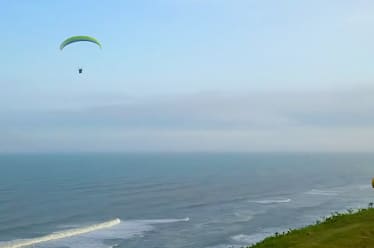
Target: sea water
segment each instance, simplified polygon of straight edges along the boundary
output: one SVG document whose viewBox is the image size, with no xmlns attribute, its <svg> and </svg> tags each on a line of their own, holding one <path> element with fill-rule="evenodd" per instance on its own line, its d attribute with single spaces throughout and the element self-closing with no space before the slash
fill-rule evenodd
<svg viewBox="0 0 374 248">
<path fill-rule="evenodd" d="M 281 154 L 273 153 L 251 154 L 217 154 L 188 153 L 184 154 L 60 154 L 38 155 L 0 155 L 0 247 L 27 247 L 78 248 L 134 247 L 185 248 L 213 248 L 242 247 L 259 241 L 268 235 L 311 224 L 332 212 L 365 207 L 374 200 L 374 191 L 370 185 L 374 172 L 374 155 L 366 154 Z"/>
</svg>

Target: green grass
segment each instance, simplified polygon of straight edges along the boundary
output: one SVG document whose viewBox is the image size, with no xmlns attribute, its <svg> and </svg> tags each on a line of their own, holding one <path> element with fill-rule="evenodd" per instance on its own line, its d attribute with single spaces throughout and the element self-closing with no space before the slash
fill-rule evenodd
<svg viewBox="0 0 374 248">
<path fill-rule="evenodd" d="M 301 229 L 291 230 L 289 232 L 281 234 L 276 234 L 248 248 L 370 248 L 374 247 L 374 208 L 372 208 L 372 204 L 369 204 L 369 208 L 356 211 L 348 210 L 348 213 L 335 213 L 331 216 L 326 218 L 322 221 L 317 221 L 317 224 L 305 227 Z"/>
</svg>

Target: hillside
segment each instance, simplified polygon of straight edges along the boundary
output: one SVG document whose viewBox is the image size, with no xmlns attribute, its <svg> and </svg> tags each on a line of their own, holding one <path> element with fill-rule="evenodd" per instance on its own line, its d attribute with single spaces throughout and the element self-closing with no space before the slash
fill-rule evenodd
<svg viewBox="0 0 374 248">
<path fill-rule="evenodd" d="M 348 213 L 335 213 L 322 221 L 318 221 L 315 225 L 308 226 L 304 228 L 295 230 L 290 230 L 289 232 L 275 235 L 267 238 L 261 242 L 247 248 L 365 248 L 374 247 L 374 210 L 371 203 L 370 205 L 368 209 L 361 209 L 357 211 L 348 210 Z"/>
</svg>

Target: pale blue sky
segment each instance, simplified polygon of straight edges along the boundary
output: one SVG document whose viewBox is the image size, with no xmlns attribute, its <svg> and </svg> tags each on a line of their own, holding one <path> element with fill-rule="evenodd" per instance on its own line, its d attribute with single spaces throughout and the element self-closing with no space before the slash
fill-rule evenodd
<svg viewBox="0 0 374 248">
<path fill-rule="evenodd" d="M 359 0 L 262 1 L 238 0 L 188 0 L 90 1 L 4 0 L 0 2 L 1 57 L 0 68 L 0 104 L 2 141 L 0 151 L 48 151 L 83 150 L 95 151 L 168 150 L 235 150 L 306 150 L 368 150 L 370 143 L 361 143 L 341 148 L 342 141 L 329 143 L 323 138 L 332 127 L 340 138 L 339 128 L 358 128 L 359 132 L 350 132 L 347 141 L 356 138 L 355 133 L 363 133 L 362 125 L 371 132 L 371 95 L 374 78 L 374 31 L 374 2 Z M 58 48 L 62 40 L 72 35 L 91 35 L 100 40 L 103 46 L 102 50 L 90 44 L 74 44 L 61 52 Z M 281 128 L 318 128 L 315 134 L 286 143 L 294 132 L 288 133 Z M 92 140 L 98 140 L 98 127 L 103 141 L 100 147 L 91 147 Z M 286 142 L 275 142 L 265 130 L 278 133 L 274 137 Z M 361 93 L 365 95 L 365 110 L 357 102 L 362 99 Z M 132 138 L 122 138 L 114 133 L 129 133 Z M 197 142 L 202 133 L 207 136 L 205 143 Z M 312 130 L 298 129 L 301 134 L 308 135 Z M 78 65 L 84 68 L 82 76 L 77 73 Z M 281 104 L 290 99 L 299 99 L 290 104 Z M 269 97 L 267 103 L 257 96 Z M 355 91 L 354 97 L 349 97 L 351 89 Z M 248 132 L 254 135 L 245 139 Z M 296 109 L 292 106 L 307 106 Z M 348 108 L 350 114 L 344 115 Z"/>
<path fill-rule="evenodd" d="M 369 1 L 252 1 L 248 0 L 226 1 L 219 0 L 109 1 L 14 1 L 6 0 L 1 3 L 0 18 L 2 56 L 3 80 L 13 80 L 52 89 L 63 87 L 75 74 L 77 63 L 83 63 L 87 69 L 86 77 L 92 79 L 94 88 L 137 93 L 156 93 L 205 90 L 229 90 L 283 88 L 307 88 L 344 83 L 355 83 L 359 81 L 370 81 L 374 76 L 374 72 L 371 68 L 374 53 L 372 47 L 374 36 L 372 30 L 374 4 Z M 57 48 L 63 39 L 74 34 L 89 34 L 100 39 L 104 47 L 102 51 L 82 45 L 70 47 L 67 55 L 60 52 Z M 73 84 L 79 88 L 81 84 Z"/>
</svg>

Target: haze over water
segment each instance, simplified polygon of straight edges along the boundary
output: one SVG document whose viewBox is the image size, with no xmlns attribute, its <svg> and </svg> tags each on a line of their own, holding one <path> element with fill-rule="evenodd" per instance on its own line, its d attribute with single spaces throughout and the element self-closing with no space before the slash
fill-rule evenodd
<svg viewBox="0 0 374 248">
<path fill-rule="evenodd" d="M 267 235 L 310 224 L 332 212 L 367 206 L 374 198 L 369 179 L 374 173 L 374 155 L 362 154 L 284 154 L 268 153 L 252 154 L 224 153 L 218 154 L 189 153 L 185 154 L 76 154 L 54 155 L 0 155 L 0 247 L 10 243 L 2 242 L 39 237 L 76 228 L 82 228 L 117 218 L 122 222 L 108 228 L 58 240 L 37 244 L 33 247 L 103 247 L 165 247 L 176 248 L 239 247 L 260 240 Z"/>
</svg>

